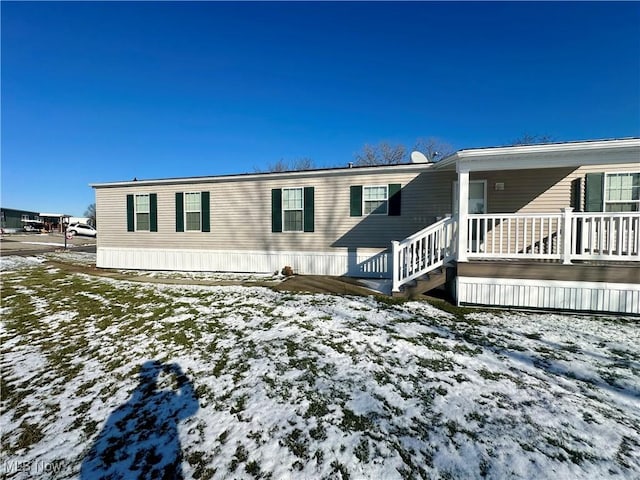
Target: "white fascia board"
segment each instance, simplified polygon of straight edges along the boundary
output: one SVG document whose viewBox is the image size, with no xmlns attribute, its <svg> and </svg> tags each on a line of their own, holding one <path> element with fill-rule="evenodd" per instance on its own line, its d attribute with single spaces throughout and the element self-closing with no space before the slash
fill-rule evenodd
<svg viewBox="0 0 640 480">
<path fill-rule="evenodd" d="M 435 164 L 406 164 L 382 166 L 324 169 L 283 172 L 273 172 L 249 174 L 221 175 L 220 176 L 175 178 L 97 183 L 88 184 L 93 188 L 100 188 L 178 184 L 193 183 L 211 183 L 258 180 L 274 180 L 336 176 L 382 174 L 422 172 L 434 167 Z"/>
<path fill-rule="evenodd" d="M 581 142 L 557 144 L 546 144 L 466 150 L 462 150 L 435 165 L 437 169 L 451 169 L 455 167 L 457 171 L 488 171 L 572 167 L 577 167 L 585 165 L 611 165 L 631 163 L 640 163 L 640 138 L 631 139 Z"/>
</svg>

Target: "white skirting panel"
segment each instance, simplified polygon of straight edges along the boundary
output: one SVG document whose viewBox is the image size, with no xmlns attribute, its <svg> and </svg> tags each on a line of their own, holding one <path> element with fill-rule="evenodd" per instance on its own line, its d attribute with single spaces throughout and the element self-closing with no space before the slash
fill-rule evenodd
<svg viewBox="0 0 640 480">
<path fill-rule="evenodd" d="M 151 270 L 228 272 L 257 273 L 271 273 L 282 270 L 284 266 L 291 266 L 295 273 L 311 275 L 329 275 L 336 276 L 347 275 L 356 277 L 391 278 L 391 273 L 388 265 L 389 255 L 385 252 L 346 251 L 336 252 L 298 252 L 222 251 L 200 250 L 121 248 L 98 247 L 97 252 L 97 268 L 107 268 Z"/>
<path fill-rule="evenodd" d="M 640 284 L 627 284 L 569 281 L 536 280 L 466 277 L 457 277 L 456 281 L 457 299 L 459 304 L 550 309 L 624 313 L 629 314 L 640 314 Z"/>
</svg>

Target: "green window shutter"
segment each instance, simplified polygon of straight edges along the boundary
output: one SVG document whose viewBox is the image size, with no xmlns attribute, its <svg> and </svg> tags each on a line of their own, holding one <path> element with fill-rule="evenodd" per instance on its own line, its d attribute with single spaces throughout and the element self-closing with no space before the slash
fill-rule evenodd
<svg viewBox="0 0 640 480">
<path fill-rule="evenodd" d="M 581 202 L 582 198 L 582 187 L 580 178 L 577 178 L 571 181 L 571 192 L 570 205 L 573 209 L 574 212 L 581 212 L 582 206 Z"/>
<path fill-rule="evenodd" d="M 586 182 L 585 187 L 585 212 L 603 212 L 604 173 L 587 173 L 585 179 Z"/>
<path fill-rule="evenodd" d="M 363 186 L 350 186 L 350 217 L 357 217 L 362 216 L 362 194 Z"/>
<path fill-rule="evenodd" d="M 388 194 L 389 198 L 388 203 L 388 216 L 401 216 L 401 184 L 388 184 Z"/>
<path fill-rule="evenodd" d="M 175 196 L 176 200 L 176 232 L 184 232 L 184 196 L 182 192 L 176 192 Z"/>
<path fill-rule="evenodd" d="M 210 192 L 204 190 L 201 194 L 201 213 L 202 217 L 201 232 L 210 232 Z"/>
<path fill-rule="evenodd" d="M 304 187 L 304 226 L 303 228 L 304 232 L 314 232 L 314 187 Z"/>
<path fill-rule="evenodd" d="M 131 193 L 126 196 L 127 212 L 127 231 L 132 233 L 135 229 L 134 214 L 134 197 Z"/>
<path fill-rule="evenodd" d="M 158 232 L 157 219 L 157 194 L 152 192 L 149 196 L 150 204 L 150 232 Z"/>
<path fill-rule="evenodd" d="M 272 232 L 277 233 L 282 232 L 282 189 L 272 189 Z"/>
</svg>

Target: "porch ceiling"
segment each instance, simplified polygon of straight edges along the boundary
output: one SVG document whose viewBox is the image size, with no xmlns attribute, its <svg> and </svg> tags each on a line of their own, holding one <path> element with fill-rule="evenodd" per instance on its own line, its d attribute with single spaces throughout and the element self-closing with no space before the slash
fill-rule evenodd
<svg viewBox="0 0 640 480">
<path fill-rule="evenodd" d="M 516 146 L 461 150 L 441 161 L 436 164 L 435 168 L 445 170 L 455 170 L 459 172 L 532 169 L 567 167 L 577 167 L 585 165 L 610 165 L 636 163 L 640 164 L 640 137 L 631 139 L 611 140 Z"/>
</svg>

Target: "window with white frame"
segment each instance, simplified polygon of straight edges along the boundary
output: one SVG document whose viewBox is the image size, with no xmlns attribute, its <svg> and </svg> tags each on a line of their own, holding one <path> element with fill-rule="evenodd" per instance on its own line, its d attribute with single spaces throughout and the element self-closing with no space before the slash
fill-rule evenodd
<svg viewBox="0 0 640 480">
<path fill-rule="evenodd" d="M 283 227 L 283 231 L 302 232 L 304 229 L 303 221 L 304 215 L 303 188 L 284 188 L 282 192 Z"/>
<path fill-rule="evenodd" d="M 201 192 L 192 192 L 190 193 L 185 193 L 184 196 L 185 224 L 185 231 L 201 231 Z"/>
<path fill-rule="evenodd" d="M 608 173 L 605 177 L 605 192 L 604 211 L 611 212 L 621 212 L 640 211 L 640 173 Z"/>
<path fill-rule="evenodd" d="M 363 210 L 364 214 L 381 214 L 386 215 L 388 211 L 388 186 L 363 186 Z"/>
<path fill-rule="evenodd" d="M 139 194 L 135 196 L 135 218 L 136 222 L 135 229 L 137 231 L 150 231 L 150 198 L 148 194 Z"/>
</svg>

